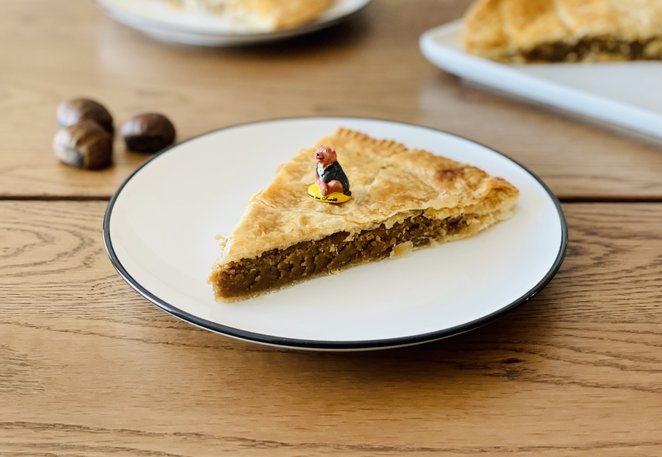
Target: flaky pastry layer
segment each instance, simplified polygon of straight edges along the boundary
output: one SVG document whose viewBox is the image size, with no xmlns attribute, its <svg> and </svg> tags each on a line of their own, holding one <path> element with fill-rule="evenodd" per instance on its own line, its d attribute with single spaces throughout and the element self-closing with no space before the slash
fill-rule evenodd
<svg viewBox="0 0 662 457">
<path fill-rule="evenodd" d="M 332 5 L 334 0 L 173 0 L 178 7 L 203 9 L 212 13 L 238 19 L 245 23 L 252 24 L 258 29 L 271 30 L 292 28 L 314 20 Z"/>
</svg>

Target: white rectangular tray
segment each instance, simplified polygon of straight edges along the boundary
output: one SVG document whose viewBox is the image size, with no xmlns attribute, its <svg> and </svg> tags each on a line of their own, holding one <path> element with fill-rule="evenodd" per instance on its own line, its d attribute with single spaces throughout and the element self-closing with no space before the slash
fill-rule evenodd
<svg viewBox="0 0 662 457">
<path fill-rule="evenodd" d="M 462 21 L 457 21 L 429 30 L 420 37 L 421 52 L 435 65 L 466 80 L 584 117 L 640 137 L 644 137 L 658 143 L 662 141 L 662 62 L 641 62 L 582 64 L 552 64 L 508 65 L 496 63 L 464 52 L 461 41 Z"/>
</svg>

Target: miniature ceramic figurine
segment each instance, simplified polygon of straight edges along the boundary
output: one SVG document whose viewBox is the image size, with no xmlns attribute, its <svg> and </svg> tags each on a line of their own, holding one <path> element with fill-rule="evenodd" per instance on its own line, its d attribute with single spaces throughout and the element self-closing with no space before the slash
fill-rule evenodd
<svg viewBox="0 0 662 457">
<path fill-rule="evenodd" d="M 315 183 L 308 188 L 309 195 L 315 199 L 329 203 L 343 203 L 347 201 L 351 198 L 351 194 L 349 181 L 341 166 L 337 160 L 337 152 L 332 148 L 321 144 L 316 151 L 314 157 L 317 162 L 315 173 Z"/>
</svg>

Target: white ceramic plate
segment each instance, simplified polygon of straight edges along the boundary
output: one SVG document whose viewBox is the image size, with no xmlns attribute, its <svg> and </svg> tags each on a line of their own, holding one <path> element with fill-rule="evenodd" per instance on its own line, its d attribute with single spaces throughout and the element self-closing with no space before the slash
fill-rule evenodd
<svg viewBox="0 0 662 457">
<path fill-rule="evenodd" d="M 423 54 L 438 67 L 474 83 L 532 101 L 540 103 L 633 135 L 657 142 L 662 142 L 662 91 L 659 86 L 662 79 L 662 62 L 629 62 L 623 63 L 507 65 L 497 63 L 464 53 L 461 42 L 462 21 L 457 21 L 432 29 L 421 36 L 420 45 Z"/>
<path fill-rule="evenodd" d="M 195 325 L 230 336 L 261 343 L 309 349 L 348 350 L 404 346 L 447 337 L 480 326 L 531 298 L 549 282 L 561 264 L 567 241 L 566 223 L 558 201 L 538 178 L 506 156 L 475 142 L 433 129 L 388 121 L 353 118 L 297 118 L 266 121 L 224 128 L 178 144 L 150 160 L 125 181 L 109 203 L 104 222 L 104 239 L 111 261 L 122 277 L 137 291 L 162 309 Z M 230 233 L 251 195 L 270 182 L 278 165 L 289 160 L 302 147 L 314 145 L 318 139 L 334 132 L 340 126 L 362 131 L 379 138 L 391 138 L 412 147 L 423 148 L 478 167 L 513 182 L 521 191 L 521 199 L 513 217 L 472 238 L 414 252 L 405 256 L 351 268 L 335 275 L 313 279 L 248 301 L 229 303 L 216 302 L 207 279 L 220 250 L 215 235 Z"/>
<path fill-rule="evenodd" d="M 195 11 L 179 11 L 170 7 L 166 0 L 98 0 L 99 4 L 116 20 L 160 40 L 193 45 L 224 47 L 263 43 L 280 40 L 316 31 L 328 27 L 348 18 L 368 5 L 371 0 L 338 0 L 316 20 L 298 27 L 270 32 L 256 32 L 213 15 Z"/>
</svg>

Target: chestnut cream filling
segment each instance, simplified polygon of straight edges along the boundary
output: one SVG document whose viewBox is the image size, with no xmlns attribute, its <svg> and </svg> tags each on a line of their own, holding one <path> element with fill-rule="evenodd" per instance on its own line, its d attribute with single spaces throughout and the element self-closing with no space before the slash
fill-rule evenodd
<svg viewBox="0 0 662 457">
<path fill-rule="evenodd" d="M 541 44 L 528 51 L 520 52 L 520 57 L 526 62 L 576 62 L 590 60 L 650 60 L 662 58 L 662 37 L 643 40 L 628 41 L 609 37 L 584 38 L 576 43 L 565 43 L 561 42 Z"/>
<path fill-rule="evenodd" d="M 355 233 L 339 232 L 318 240 L 301 242 L 286 248 L 275 249 L 262 253 L 259 257 L 243 259 L 226 264 L 213 273 L 212 279 L 217 295 L 228 298 L 249 295 L 268 289 L 280 287 L 310 277 L 330 273 L 345 267 L 384 258 L 407 251 L 402 246 L 414 248 L 468 236 L 490 225 L 500 219 L 492 215 L 483 216 L 471 214 L 438 219 L 426 216 L 421 210 L 393 224 L 382 224 L 371 230 L 365 230 Z"/>
</svg>

